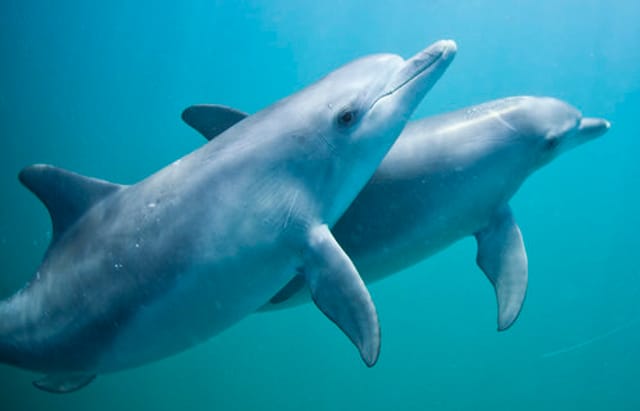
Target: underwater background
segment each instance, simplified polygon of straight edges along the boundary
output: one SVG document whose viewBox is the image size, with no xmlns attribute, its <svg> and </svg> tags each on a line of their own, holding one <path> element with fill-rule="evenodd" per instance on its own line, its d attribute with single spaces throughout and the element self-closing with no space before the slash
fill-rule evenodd
<svg viewBox="0 0 640 411">
<path fill-rule="evenodd" d="M 251 113 L 307 85 L 342 64 L 369 53 L 389 52 L 408 57 L 437 39 L 452 38 L 458 42 L 457 58 L 414 115 L 414 119 L 506 96 L 526 94 L 555 96 L 577 106 L 586 116 L 605 117 L 613 124 L 607 135 L 566 154 L 531 177 L 510 203 L 523 233 L 529 257 L 529 291 L 522 315 L 511 329 L 499 334 L 495 327 L 496 305 L 492 288 L 475 263 L 475 240 L 468 238 L 420 264 L 370 287 L 381 319 L 383 341 L 381 357 L 375 368 L 367 369 L 348 340 L 312 305 L 249 317 L 208 342 L 179 355 L 138 369 L 102 376 L 78 393 L 62 396 L 40 392 L 30 385 L 37 375 L 0 364 L 0 410 L 349 410 L 640 410 L 640 236 L 640 2 L 629 0 L 548 0 L 317 1 L 90 1 L 2 0 L 0 10 L 0 298 L 8 297 L 32 277 L 50 238 L 49 216 L 38 200 L 17 182 L 17 172 L 31 163 L 49 163 L 84 174 L 132 184 L 201 145 L 205 140 L 179 120 L 182 109 L 194 103 L 222 103 Z"/>
</svg>

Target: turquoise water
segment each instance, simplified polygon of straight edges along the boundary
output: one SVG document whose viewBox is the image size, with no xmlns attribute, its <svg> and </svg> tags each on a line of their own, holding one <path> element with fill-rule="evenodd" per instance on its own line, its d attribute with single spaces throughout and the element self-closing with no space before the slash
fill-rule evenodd
<svg viewBox="0 0 640 411">
<path fill-rule="evenodd" d="M 43 207 L 15 178 L 21 168 L 32 163 L 50 163 L 85 174 L 125 183 L 133 183 L 202 144 L 202 139 L 180 121 L 180 110 L 193 103 L 218 102 L 253 112 L 321 77 L 333 68 L 364 54 L 389 51 L 407 57 L 439 38 L 454 38 L 459 44 L 458 56 L 414 116 L 418 118 L 505 96 L 520 94 L 551 95 L 573 103 L 587 115 L 606 117 L 613 127 L 604 137 L 568 153 L 533 176 L 511 202 L 529 251 L 530 283 L 525 309 L 514 327 L 503 334 L 495 332 L 495 304 L 492 289 L 475 264 L 475 241 L 465 240 L 417 266 L 371 287 L 383 328 L 383 346 L 379 364 L 367 370 L 348 341 L 312 306 L 252 316 L 205 344 L 174 357 L 138 369 L 100 377 L 86 389 L 64 397 L 36 391 L 30 384 L 36 375 L 0 365 L 0 410 L 8 410 L 296 410 L 387 409 L 480 410 L 639 410 L 640 363 L 640 268 L 637 262 L 640 156 L 640 3 L 628 0 L 488 1 L 325 1 L 314 4 L 280 0 L 257 2 L 194 1 L 185 6 L 170 2 L 3 1 L 0 5 L 0 183 L 0 296 L 7 296 L 27 282 L 46 248 L 51 224 Z"/>
</svg>

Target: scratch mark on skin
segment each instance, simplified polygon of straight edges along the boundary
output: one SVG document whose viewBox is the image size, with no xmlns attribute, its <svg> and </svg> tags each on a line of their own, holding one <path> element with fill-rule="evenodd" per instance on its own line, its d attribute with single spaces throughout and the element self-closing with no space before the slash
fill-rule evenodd
<svg viewBox="0 0 640 411">
<path fill-rule="evenodd" d="M 518 130 L 508 123 L 502 116 L 499 112 L 492 110 L 490 110 L 490 112 L 496 120 L 497 120 L 506 127 L 512 131 L 517 133 L 519 131 Z"/>
<path fill-rule="evenodd" d="M 289 202 L 289 206 L 288 207 L 286 216 L 283 224 L 283 228 L 287 228 L 290 222 L 293 211 L 296 205 L 298 196 L 299 194 L 298 190 L 295 190 L 292 196 L 292 198 Z"/>
</svg>

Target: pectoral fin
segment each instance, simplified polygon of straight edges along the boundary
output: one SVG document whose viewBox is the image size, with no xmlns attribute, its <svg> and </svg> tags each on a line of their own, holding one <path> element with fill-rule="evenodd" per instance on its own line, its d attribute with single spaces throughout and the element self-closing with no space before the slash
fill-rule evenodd
<svg viewBox="0 0 640 411">
<path fill-rule="evenodd" d="M 47 392 L 59 394 L 71 393 L 85 387 L 95 379 L 97 375 L 75 374 L 67 374 L 63 375 L 48 375 L 39 380 L 33 382 L 34 387 Z"/>
<path fill-rule="evenodd" d="M 309 236 L 308 246 L 304 253 L 304 265 L 302 269 L 313 299 L 318 308 L 346 334 L 359 350 L 362 358 L 368 367 L 372 367 L 378 359 L 380 348 L 380 330 L 376 310 L 370 295 L 351 260 L 340 247 L 326 225 L 312 227 Z"/>
<path fill-rule="evenodd" d="M 477 263 L 494 286 L 498 304 L 498 331 L 506 330 L 515 322 L 521 310 L 526 294 L 528 279 L 528 270 L 527 257 L 521 233 L 508 206 L 504 206 L 496 215 L 488 227 L 479 232 L 475 236 L 478 244 Z"/>
</svg>

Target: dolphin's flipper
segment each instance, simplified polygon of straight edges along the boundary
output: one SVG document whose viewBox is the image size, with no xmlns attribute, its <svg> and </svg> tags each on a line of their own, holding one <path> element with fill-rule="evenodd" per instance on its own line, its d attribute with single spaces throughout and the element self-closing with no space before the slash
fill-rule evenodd
<svg viewBox="0 0 640 411">
<path fill-rule="evenodd" d="M 118 190 L 124 186 L 105 181 L 87 177 L 65 170 L 48 165 L 37 164 L 27 167 L 20 172 L 19 177 L 20 181 L 44 203 L 50 214 L 53 228 L 52 243 L 70 226 L 91 207 L 100 200 Z"/>
<path fill-rule="evenodd" d="M 182 117 L 183 121 L 204 136 L 209 141 L 249 115 L 247 114 L 226 106 L 220 105 L 215 105 L 203 104 L 201 105 L 193 105 L 185 109 L 182 113 Z"/>
<path fill-rule="evenodd" d="M 39 380 L 33 382 L 34 386 L 39 389 L 51 393 L 64 394 L 73 392 L 85 387 L 95 379 L 97 375 L 73 374 L 67 375 L 48 375 Z"/>
<path fill-rule="evenodd" d="M 496 215 L 488 227 L 475 234 L 478 246 L 477 263 L 494 286 L 498 304 L 498 331 L 506 330 L 515 322 L 521 310 L 526 294 L 528 278 L 528 270 L 527 257 L 521 233 L 508 206 L 504 206 Z"/>
<path fill-rule="evenodd" d="M 304 253 L 304 265 L 303 269 L 313 300 L 320 310 L 339 327 L 351 340 L 359 350 L 363 360 L 369 368 L 374 365 L 378 359 L 380 348 L 380 330 L 376 310 L 370 295 L 351 260 L 340 247 L 326 225 L 311 228 L 308 247 Z"/>
</svg>

